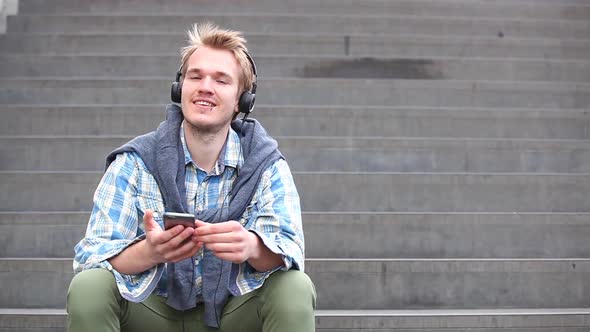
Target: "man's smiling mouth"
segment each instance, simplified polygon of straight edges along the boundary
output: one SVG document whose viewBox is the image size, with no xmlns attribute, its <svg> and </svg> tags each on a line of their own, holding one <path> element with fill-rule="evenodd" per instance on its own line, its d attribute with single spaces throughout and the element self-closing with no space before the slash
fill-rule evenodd
<svg viewBox="0 0 590 332">
<path fill-rule="evenodd" d="M 196 101 L 195 104 L 202 106 L 208 107 L 212 107 L 211 108 L 215 106 L 216 105 L 212 103 L 207 101 L 199 100 L 200 101 Z"/>
</svg>

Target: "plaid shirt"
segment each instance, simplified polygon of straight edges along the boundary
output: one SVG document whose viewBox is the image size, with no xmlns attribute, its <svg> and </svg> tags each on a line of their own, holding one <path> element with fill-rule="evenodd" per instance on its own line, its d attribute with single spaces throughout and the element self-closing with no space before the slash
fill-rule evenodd
<svg viewBox="0 0 590 332">
<path fill-rule="evenodd" d="M 75 247 L 74 272 L 95 268 L 106 268 L 114 274 L 120 293 L 125 299 L 136 302 L 142 301 L 152 293 L 167 297 L 167 281 L 166 264 L 160 264 L 142 273 L 134 275 L 122 274 L 115 270 L 107 260 L 123 251 L 130 245 L 145 238 L 143 220 L 144 211 L 151 208 L 154 212 L 154 218 L 163 229 L 163 218 L 164 206 L 162 196 L 155 180 L 136 153 L 123 153 L 109 166 L 98 186 L 93 198 L 94 204 L 85 236 Z M 240 296 L 260 287 L 268 276 L 278 269 L 287 270 L 293 268 L 304 271 L 304 244 L 299 197 L 288 165 L 285 160 L 279 159 L 264 172 L 251 202 L 240 221 L 243 225 L 252 220 L 250 231 L 255 232 L 272 252 L 282 255 L 284 266 L 265 272 L 258 272 L 246 262 L 241 264 L 237 278 L 229 281 L 236 284 Z M 186 194 L 189 209 L 196 211 L 222 206 L 240 167 L 243 163 L 240 140 L 236 132 L 230 129 L 226 144 L 214 168 L 209 174 L 195 165 L 188 151 L 181 126 L 180 134 L 185 156 Z M 195 283 L 199 297 L 202 284 L 200 260 L 203 254 L 202 249 L 195 257 Z"/>
</svg>

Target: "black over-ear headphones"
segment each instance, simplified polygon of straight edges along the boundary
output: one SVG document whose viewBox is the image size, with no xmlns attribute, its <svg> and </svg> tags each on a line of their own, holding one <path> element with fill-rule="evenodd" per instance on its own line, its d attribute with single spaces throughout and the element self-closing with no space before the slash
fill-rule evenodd
<svg viewBox="0 0 590 332">
<path fill-rule="evenodd" d="M 252 67 L 253 72 L 253 76 L 252 89 L 244 91 L 241 95 L 238 102 L 238 108 L 239 112 L 243 113 L 247 116 L 253 111 L 254 107 L 257 85 L 257 76 L 256 65 L 251 57 L 248 52 L 244 52 Z M 180 79 L 182 75 L 182 64 L 176 74 L 175 80 L 172 84 L 171 89 L 171 100 L 176 103 L 181 103 L 182 87 L 182 82 Z"/>
</svg>

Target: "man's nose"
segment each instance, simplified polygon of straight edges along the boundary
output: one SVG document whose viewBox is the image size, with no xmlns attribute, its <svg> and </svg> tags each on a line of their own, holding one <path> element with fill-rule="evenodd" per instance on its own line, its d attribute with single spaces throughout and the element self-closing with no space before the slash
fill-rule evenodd
<svg viewBox="0 0 590 332">
<path fill-rule="evenodd" d="M 213 81 L 211 77 L 205 76 L 199 82 L 199 87 L 198 85 L 199 92 L 210 93 L 214 92 L 213 91 Z"/>
</svg>

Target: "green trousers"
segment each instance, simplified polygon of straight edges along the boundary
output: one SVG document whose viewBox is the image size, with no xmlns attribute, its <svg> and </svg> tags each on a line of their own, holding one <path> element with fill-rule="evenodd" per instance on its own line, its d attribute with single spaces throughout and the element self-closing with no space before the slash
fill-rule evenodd
<svg viewBox="0 0 590 332">
<path fill-rule="evenodd" d="M 316 295 L 313 284 L 306 274 L 295 270 L 274 272 L 265 282 L 261 288 L 242 296 L 231 297 L 223 311 L 220 329 L 208 328 L 203 321 L 203 305 L 187 311 L 178 311 L 166 305 L 166 299 L 152 294 L 144 302 L 136 303 L 122 299 L 111 272 L 103 269 L 90 269 L 76 275 L 70 285 L 67 297 L 67 332 L 112 332 L 116 331 L 129 332 L 139 332 L 186 331 L 197 332 L 206 331 L 210 332 L 245 331 L 268 332 L 272 331 L 289 332 L 315 332 L 314 308 Z"/>
</svg>

